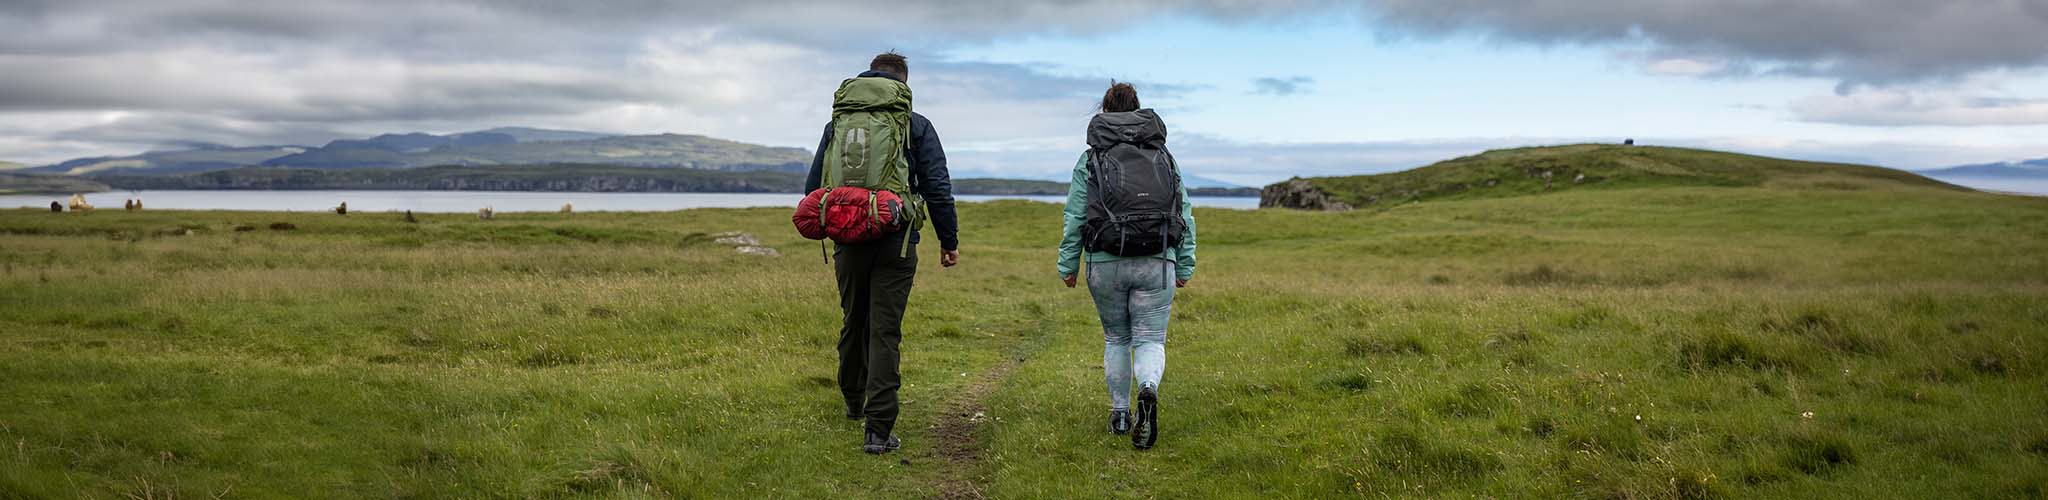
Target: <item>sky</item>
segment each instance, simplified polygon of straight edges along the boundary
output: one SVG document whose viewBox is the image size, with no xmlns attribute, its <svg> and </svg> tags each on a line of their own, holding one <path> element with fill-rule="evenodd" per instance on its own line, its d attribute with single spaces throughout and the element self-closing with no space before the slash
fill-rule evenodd
<svg viewBox="0 0 2048 500">
<path fill-rule="evenodd" d="M 462 132 L 506 125 L 632 134 L 683 133 L 814 149 L 837 82 L 862 71 L 873 54 L 891 49 L 909 56 L 916 109 L 933 120 L 957 176 L 1062 179 L 1083 147 L 1083 129 L 1111 80 L 1130 81 L 1169 124 L 1169 146 L 1191 174 L 1252 186 L 1292 177 L 1393 171 L 1500 147 L 1622 140 L 1914 169 L 2048 157 L 2048 0 L 1360 0 L 907 1 L 876 3 L 660 0 L 332 0 L 301 2 L 198 0 L 0 0 L 0 160 L 31 164 L 210 143 L 236 146 L 319 143 L 393 132 Z"/>
</svg>

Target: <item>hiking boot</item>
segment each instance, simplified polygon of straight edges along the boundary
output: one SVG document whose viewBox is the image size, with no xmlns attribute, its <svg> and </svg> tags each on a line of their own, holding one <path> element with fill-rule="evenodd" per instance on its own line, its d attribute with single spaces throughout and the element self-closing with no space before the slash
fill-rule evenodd
<svg viewBox="0 0 2048 500">
<path fill-rule="evenodd" d="M 1111 410 L 1110 415 L 1109 429 L 1114 434 L 1125 434 L 1131 432 L 1131 414 L 1129 410 Z"/>
<path fill-rule="evenodd" d="M 900 440 L 892 434 L 887 436 L 878 435 L 872 432 L 866 432 L 863 449 L 867 454 L 881 454 L 890 452 L 900 448 Z"/>
<path fill-rule="evenodd" d="M 1157 418 L 1158 410 L 1156 389 L 1148 386 L 1142 388 L 1138 398 L 1134 425 L 1131 434 L 1134 447 L 1141 449 L 1150 449 L 1157 440 L 1158 431 Z"/>
</svg>

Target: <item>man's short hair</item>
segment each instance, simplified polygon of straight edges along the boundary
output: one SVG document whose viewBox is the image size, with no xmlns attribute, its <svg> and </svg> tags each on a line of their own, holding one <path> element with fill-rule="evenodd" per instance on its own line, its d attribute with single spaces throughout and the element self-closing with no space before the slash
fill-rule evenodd
<svg viewBox="0 0 2048 500">
<path fill-rule="evenodd" d="M 906 57 L 893 51 L 889 51 L 875 56 L 871 62 L 869 70 L 887 72 L 907 81 L 909 72 Z"/>
</svg>

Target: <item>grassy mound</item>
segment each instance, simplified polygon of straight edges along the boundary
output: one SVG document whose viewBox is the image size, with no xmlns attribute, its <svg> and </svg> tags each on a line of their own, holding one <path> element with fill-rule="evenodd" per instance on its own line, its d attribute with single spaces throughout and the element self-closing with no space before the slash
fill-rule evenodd
<svg viewBox="0 0 2048 500">
<path fill-rule="evenodd" d="M 1903 171 L 1873 166 L 1800 161 L 1696 149 L 1593 144 L 1505 149 L 1448 160 L 1419 168 L 1386 174 L 1305 179 L 1311 186 L 1338 200 L 1356 207 L 1435 199 L 1492 198 L 1536 194 L 1569 189 L 1669 186 L 1770 186 L 1838 190 L 1917 188 L 1964 189 Z"/>
</svg>

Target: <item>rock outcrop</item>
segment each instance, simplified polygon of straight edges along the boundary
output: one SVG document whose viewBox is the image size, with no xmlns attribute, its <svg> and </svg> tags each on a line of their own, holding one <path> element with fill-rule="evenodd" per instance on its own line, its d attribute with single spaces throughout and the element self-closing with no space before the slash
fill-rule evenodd
<svg viewBox="0 0 2048 500">
<path fill-rule="evenodd" d="M 732 246 L 737 253 L 773 257 L 779 257 L 781 253 L 773 248 L 761 245 L 760 241 L 752 234 L 741 232 L 725 232 L 712 235 L 714 244 Z"/>
<path fill-rule="evenodd" d="M 1335 211 L 1344 211 L 1354 209 L 1351 205 L 1337 200 L 1322 191 L 1303 179 L 1294 178 L 1289 180 L 1267 186 L 1261 192 L 1260 208 L 1286 208 L 1304 210 Z"/>
</svg>

